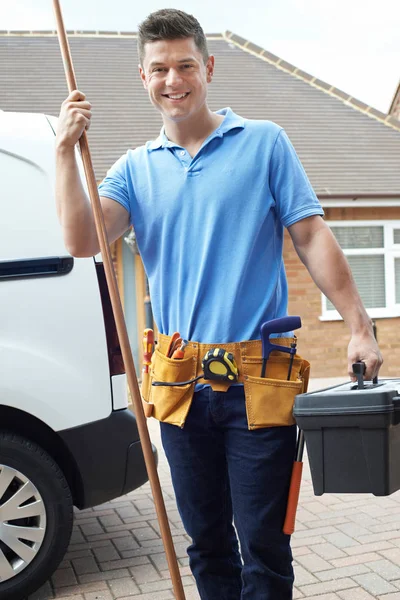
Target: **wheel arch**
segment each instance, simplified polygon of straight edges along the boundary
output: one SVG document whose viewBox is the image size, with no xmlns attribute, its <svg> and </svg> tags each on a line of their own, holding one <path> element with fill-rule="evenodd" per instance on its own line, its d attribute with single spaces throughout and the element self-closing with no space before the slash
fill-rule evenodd
<svg viewBox="0 0 400 600">
<path fill-rule="evenodd" d="M 42 447 L 55 461 L 63 472 L 72 494 L 74 505 L 78 506 L 82 505 L 84 496 L 84 489 L 79 468 L 74 458 L 70 452 L 67 446 L 57 433 L 42 421 L 36 417 L 22 410 L 4 405 L 0 405 L 0 429 L 21 435 Z"/>
</svg>

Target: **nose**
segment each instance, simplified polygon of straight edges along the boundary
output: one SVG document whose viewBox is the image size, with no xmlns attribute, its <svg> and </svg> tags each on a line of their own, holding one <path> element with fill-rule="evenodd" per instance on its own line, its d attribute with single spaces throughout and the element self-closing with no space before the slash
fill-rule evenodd
<svg viewBox="0 0 400 600">
<path fill-rule="evenodd" d="M 168 71 L 165 83 L 166 83 L 167 86 L 173 87 L 177 85 L 182 82 L 182 77 L 180 73 L 175 69 L 172 68 L 168 70 Z"/>
</svg>

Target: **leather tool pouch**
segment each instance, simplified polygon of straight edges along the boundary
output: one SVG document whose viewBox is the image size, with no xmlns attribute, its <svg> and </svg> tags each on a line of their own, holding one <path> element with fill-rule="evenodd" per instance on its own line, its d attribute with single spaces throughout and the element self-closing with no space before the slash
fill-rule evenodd
<svg viewBox="0 0 400 600">
<path fill-rule="evenodd" d="M 310 368 L 310 363 L 298 355 L 294 357 L 290 381 L 286 380 L 290 361 L 289 356 L 275 352 L 270 355 L 267 365 L 266 377 L 260 378 L 262 363 L 262 358 L 247 358 L 244 364 L 244 384 L 248 425 L 249 429 L 278 426 L 286 426 L 294 424 L 293 408 L 296 395 L 302 393 L 307 390 Z"/>
<path fill-rule="evenodd" d="M 244 384 L 247 417 L 249 429 L 278 426 L 287 426 L 295 423 L 292 412 L 296 395 L 306 391 L 310 372 L 310 363 L 298 355 L 294 356 L 290 381 L 286 380 L 290 361 L 289 355 L 275 351 L 271 353 L 267 363 L 266 378 L 260 378 L 262 365 L 261 342 L 252 341 L 233 344 L 220 344 L 220 346 L 233 353 L 239 369 L 239 382 Z M 148 417 L 152 416 L 161 421 L 183 427 L 192 402 L 195 387 L 195 383 L 178 386 L 153 386 L 152 382 L 156 381 L 173 383 L 191 380 L 201 373 L 201 359 L 212 346 L 189 342 L 185 352 L 185 358 L 181 360 L 170 359 L 162 352 L 166 345 L 165 340 L 158 346 L 152 356 L 150 372 L 143 374 L 141 391 L 145 415 Z M 197 383 L 209 383 L 215 390 L 226 391 L 231 384 L 201 380 Z M 274 343 L 290 346 L 293 338 L 274 339 Z"/>
<path fill-rule="evenodd" d="M 195 387 L 195 383 L 178 386 L 152 386 L 153 381 L 174 383 L 192 380 L 196 375 L 197 357 L 187 348 L 185 359 L 179 360 L 174 360 L 167 357 L 156 347 L 152 357 L 150 373 L 143 375 L 141 391 L 145 415 L 154 417 L 160 421 L 167 422 L 182 427 L 189 411 Z"/>
</svg>

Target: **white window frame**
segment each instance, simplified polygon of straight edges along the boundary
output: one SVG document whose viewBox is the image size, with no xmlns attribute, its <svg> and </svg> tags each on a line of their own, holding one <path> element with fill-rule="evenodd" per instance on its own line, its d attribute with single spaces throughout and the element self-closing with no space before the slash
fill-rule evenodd
<svg viewBox="0 0 400 600">
<path fill-rule="evenodd" d="M 395 291 L 394 262 L 395 258 L 400 258 L 400 244 L 394 244 L 394 229 L 400 229 L 400 221 L 394 220 L 348 220 L 344 221 L 326 221 L 327 225 L 331 227 L 382 226 L 384 230 L 384 244 L 383 248 L 375 249 L 344 249 L 343 251 L 346 256 L 357 255 L 384 255 L 386 307 L 378 308 L 370 308 L 366 309 L 368 314 L 371 318 L 392 318 L 400 316 L 400 303 L 396 304 Z M 334 321 L 343 320 L 337 310 L 327 310 L 327 298 L 322 293 L 322 313 L 318 320 L 323 321 Z"/>
</svg>

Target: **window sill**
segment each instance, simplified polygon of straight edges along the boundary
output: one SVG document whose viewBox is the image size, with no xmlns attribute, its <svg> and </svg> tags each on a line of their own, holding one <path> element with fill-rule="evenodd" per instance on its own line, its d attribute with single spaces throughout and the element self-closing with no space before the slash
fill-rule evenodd
<svg viewBox="0 0 400 600">
<path fill-rule="evenodd" d="M 368 314 L 371 319 L 400 318 L 400 309 L 371 309 L 367 310 Z M 318 317 L 319 321 L 323 322 L 328 321 L 344 321 L 340 314 L 336 311 L 330 311 L 323 314 Z"/>
</svg>

